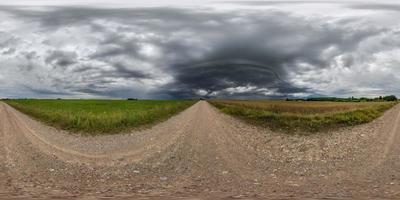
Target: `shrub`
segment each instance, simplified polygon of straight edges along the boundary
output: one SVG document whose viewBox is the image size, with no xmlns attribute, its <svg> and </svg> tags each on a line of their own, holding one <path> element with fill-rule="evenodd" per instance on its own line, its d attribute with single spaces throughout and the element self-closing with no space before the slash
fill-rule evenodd
<svg viewBox="0 0 400 200">
<path fill-rule="evenodd" d="M 383 100 L 388 101 L 397 101 L 397 97 L 394 95 L 389 95 L 391 96 L 387 96 L 383 97 Z"/>
</svg>

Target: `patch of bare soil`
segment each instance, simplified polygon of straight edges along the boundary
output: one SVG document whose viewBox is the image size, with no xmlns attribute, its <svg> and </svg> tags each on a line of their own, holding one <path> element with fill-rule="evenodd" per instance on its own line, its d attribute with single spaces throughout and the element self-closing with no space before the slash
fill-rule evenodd
<svg viewBox="0 0 400 200">
<path fill-rule="evenodd" d="M 201 101 L 178 115 L 147 130 L 128 134 L 88 137 L 82 137 L 49 127 L 31 119 L 5 104 L 0 102 L 0 198 L 8 198 L 15 197 L 28 199 L 32 197 L 90 199 L 95 197 L 153 199 L 190 199 L 241 198 L 245 199 L 268 198 L 366 198 L 400 198 L 400 126 L 400 105 L 388 111 L 380 118 L 371 123 L 327 133 L 316 134 L 309 136 L 294 136 L 277 133 L 249 125 L 219 112 L 206 102 Z"/>
</svg>

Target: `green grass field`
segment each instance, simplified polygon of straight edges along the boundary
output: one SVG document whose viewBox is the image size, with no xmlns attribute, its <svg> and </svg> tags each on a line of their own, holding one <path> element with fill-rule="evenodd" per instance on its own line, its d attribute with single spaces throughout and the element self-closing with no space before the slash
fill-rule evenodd
<svg viewBox="0 0 400 200">
<path fill-rule="evenodd" d="M 387 110 L 396 104 L 395 102 L 309 102 L 301 101 L 297 102 L 287 101 L 246 101 L 224 100 L 214 100 L 208 101 L 223 112 L 240 118 L 257 125 L 266 126 L 274 130 L 282 131 L 287 133 L 308 134 L 335 128 L 357 125 L 370 122 L 380 116 Z"/>
<path fill-rule="evenodd" d="M 118 133 L 152 124 L 164 120 L 193 105 L 196 101 L 148 100 L 131 101 L 123 100 L 8 100 L 7 103 L 20 111 L 48 124 L 62 129 L 80 133 L 85 135 L 110 134 Z"/>
</svg>

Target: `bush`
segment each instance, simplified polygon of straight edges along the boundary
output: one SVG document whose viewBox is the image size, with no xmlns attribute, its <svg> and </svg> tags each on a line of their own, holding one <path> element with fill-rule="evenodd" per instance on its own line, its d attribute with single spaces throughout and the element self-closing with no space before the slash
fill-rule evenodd
<svg viewBox="0 0 400 200">
<path fill-rule="evenodd" d="M 383 100 L 388 101 L 397 101 L 397 97 L 394 95 L 389 95 L 391 96 L 387 96 L 383 97 Z"/>
</svg>

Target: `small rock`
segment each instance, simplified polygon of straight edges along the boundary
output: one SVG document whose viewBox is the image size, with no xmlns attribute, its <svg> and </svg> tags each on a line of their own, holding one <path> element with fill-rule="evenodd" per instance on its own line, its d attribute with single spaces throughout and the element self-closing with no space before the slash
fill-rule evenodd
<svg viewBox="0 0 400 200">
<path fill-rule="evenodd" d="M 139 174 L 140 172 L 141 171 L 135 170 L 134 169 L 133 173 Z"/>
<path fill-rule="evenodd" d="M 244 195 L 234 195 L 236 196 L 231 196 L 231 198 L 236 199 L 240 199 L 244 197 Z"/>
<path fill-rule="evenodd" d="M 222 171 L 222 174 L 228 174 L 230 172 L 226 171 Z"/>
<path fill-rule="evenodd" d="M 54 172 L 55 170 L 56 169 L 51 169 L 53 168 L 49 169 L 50 172 Z"/>
<path fill-rule="evenodd" d="M 160 177 L 161 182 L 162 181 L 164 181 L 168 180 L 168 178 L 164 176 L 162 177 Z"/>
</svg>

